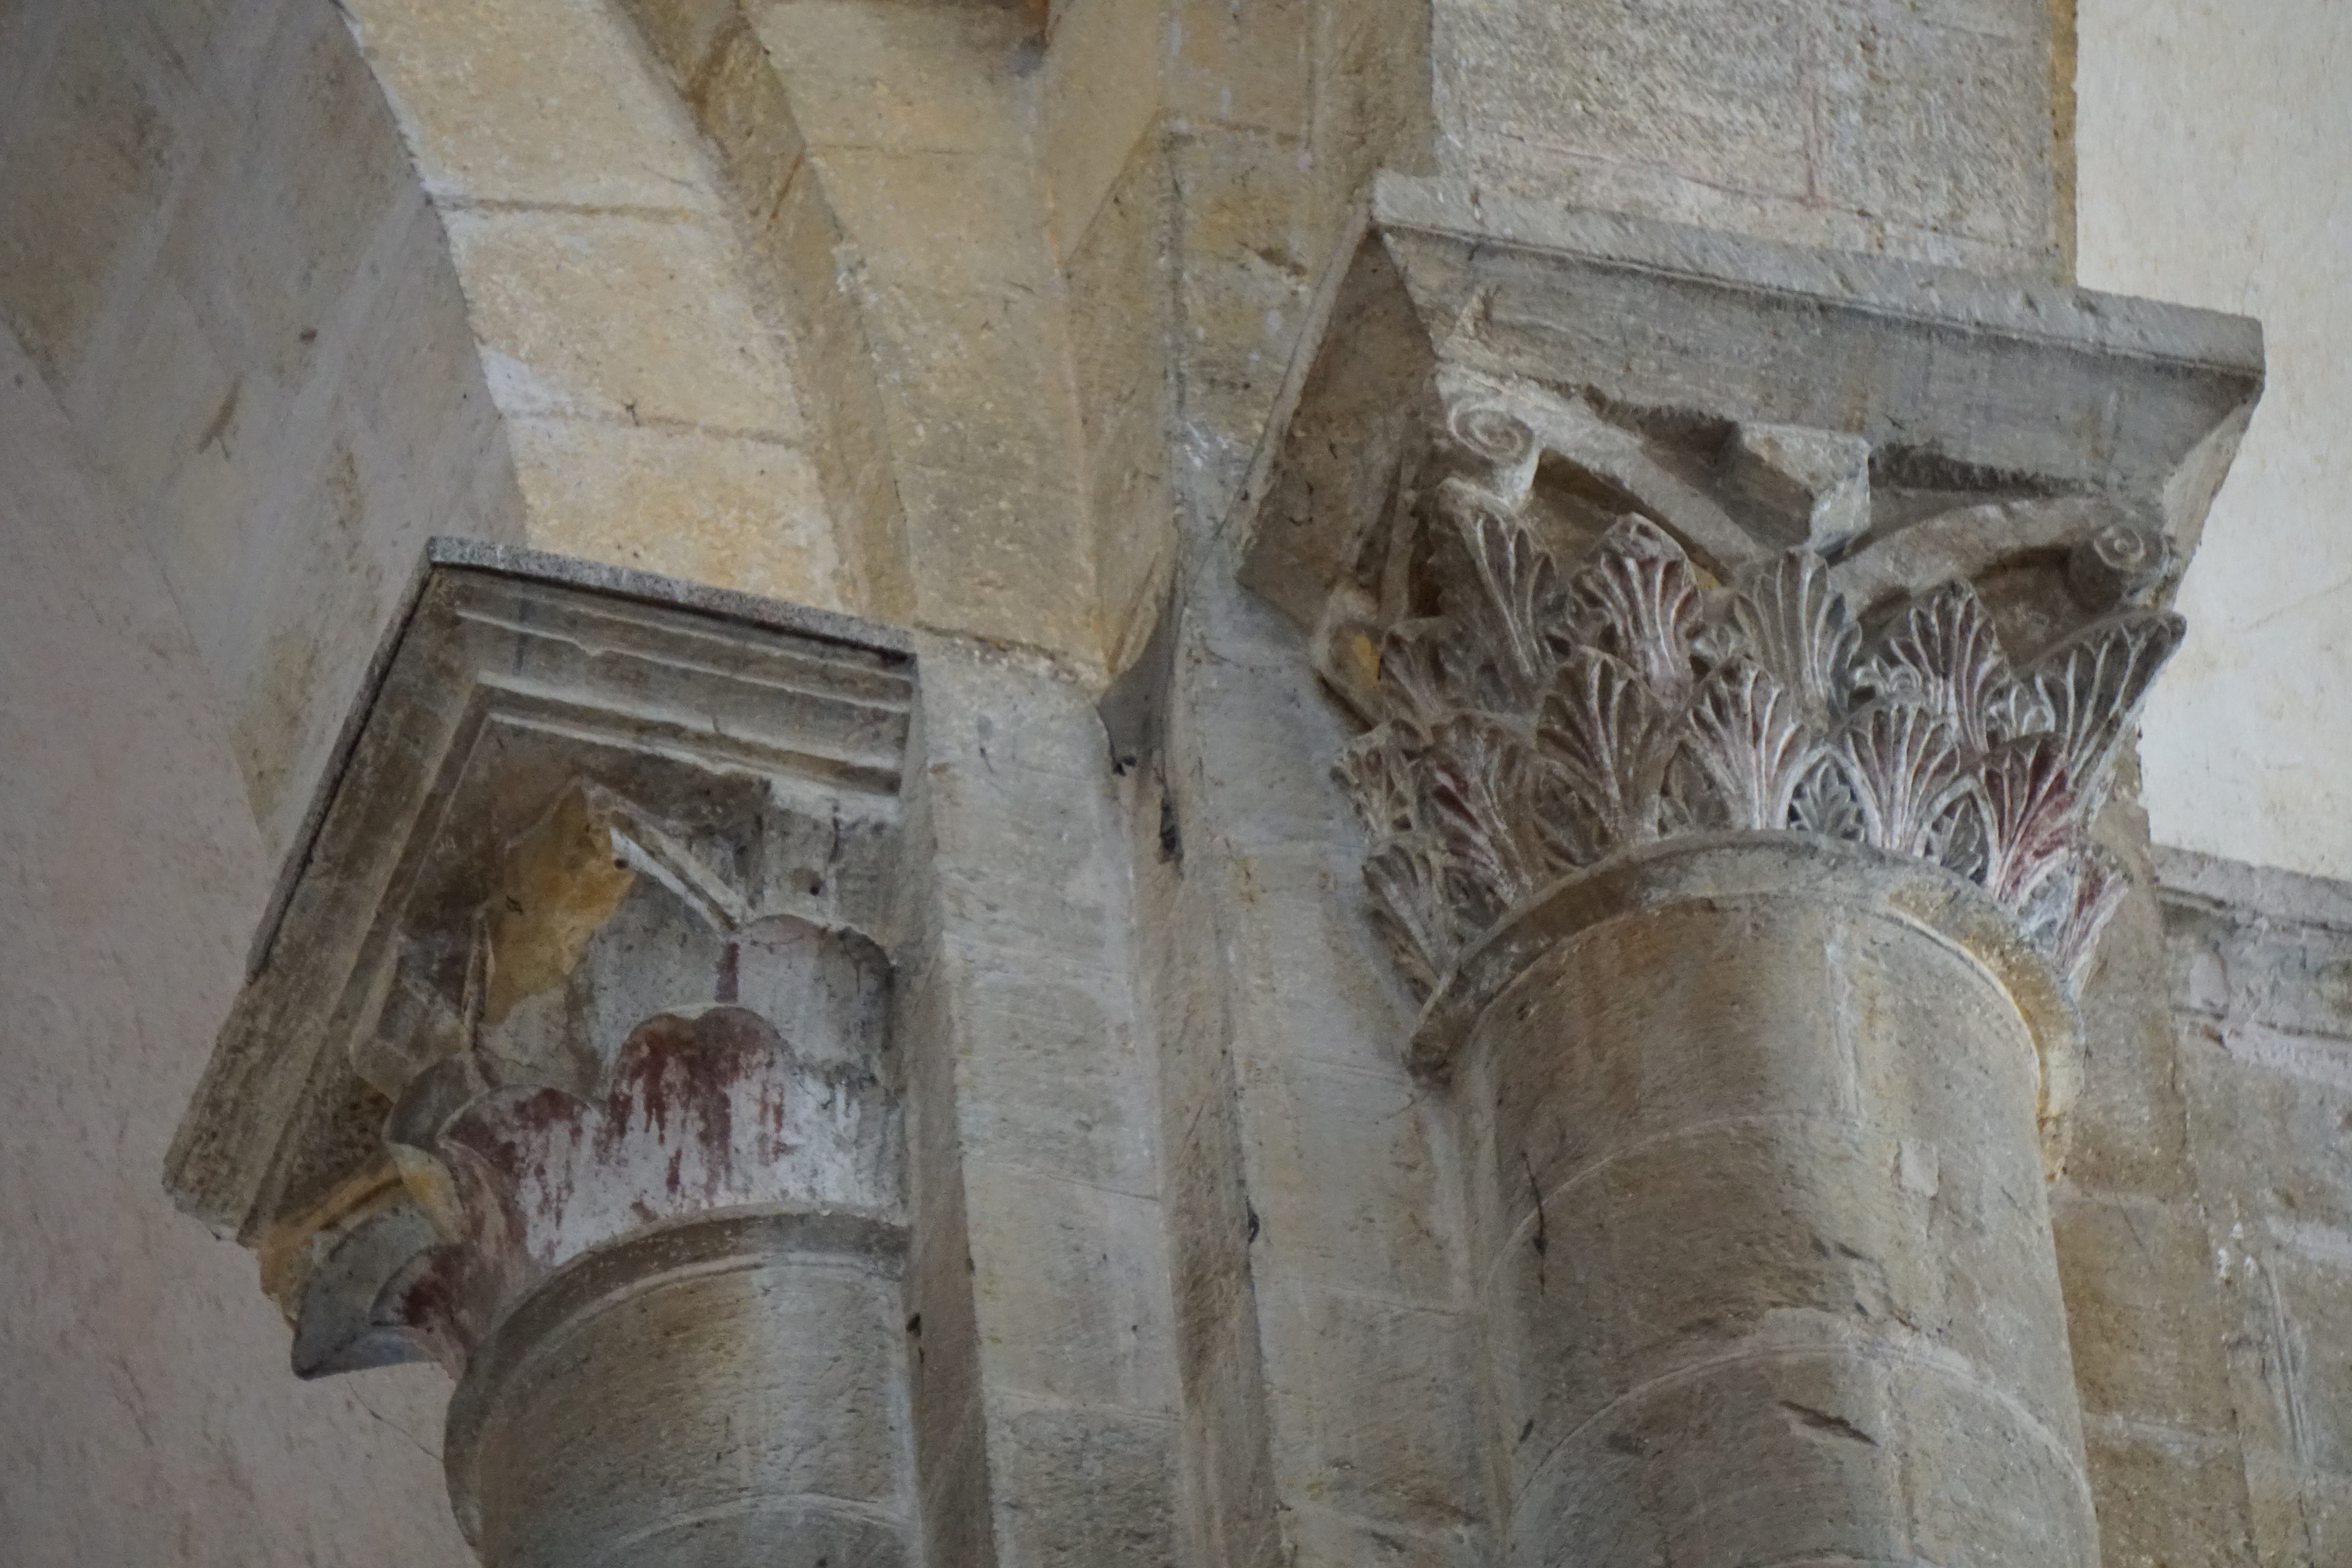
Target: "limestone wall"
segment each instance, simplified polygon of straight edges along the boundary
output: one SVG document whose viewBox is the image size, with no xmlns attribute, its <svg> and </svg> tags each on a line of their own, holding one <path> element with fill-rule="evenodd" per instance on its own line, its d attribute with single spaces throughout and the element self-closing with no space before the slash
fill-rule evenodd
<svg viewBox="0 0 2352 1568">
<path fill-rule="evenodd" d="M 2344 1151 L 2352 1103 L 2346 983 L 2352 971 L 2351 912 L 2340 885 L 2173 851 L 2158 852 L 2159 899 L 2130 907 L 2109 943 L 2105 974 L 2088 1009 L 2097 1040 L 2069 1169 L 2053 1199 L 2106 1563 L 2120 1568 L 2180 1563 L 2323 1568 L 2352 1557 L 2352 1323 L 2346 1279 L 2352 1264 L 2352 1185 Z"/>
<path fill-rule="evenodd" d="M 0 8 L 0 1046 L 20 1114 L 0 1147 L 1 1254 L 0 1555 L 26 1563 L 465 1563 L 438 1473 L 441 1380 L 405 1368 L 333 1385 L 291 1380 L 285 1326 L 256 1290 L 251 1256 L 175 1212 L 154 1174 L 242 972 L 247 945 L 373 652 L 433 530 L 514 538 L 520 510 L 503 437 L 493 420 L 441 225 L 342 21 L 326 5 L 243 0 L 226 5 L 48 4 Z"/>
<path fill-rule="evenodd" d="M 1798 243 L 1957 263 L 1983 272 L 2050 276 L 2063 270 L 2069 246 L 2065 7 L 2040 0 L 1741 0 L 1707 4 L 1548 4 L 1541 0 L 1436 0 L 1437 87 L 1446 162 L 1499 193 L 1633 211 Z"/>
<path fill-rule="evenodd" d="M 383 98 L 337 16 L 299 0 L 151 5 L 85 0 L 9 8 L 0 44 L 0 313 L 124 507 L 131 544 L 152 556 L 212 685 L 268 854 L 290 842 L 383 626 L 409 583 L 423 540 L 434 531 L 517 538 L 521 512 L 504 435 L 494 420 L 439 214 L 426 200 Z"/>
</svg>

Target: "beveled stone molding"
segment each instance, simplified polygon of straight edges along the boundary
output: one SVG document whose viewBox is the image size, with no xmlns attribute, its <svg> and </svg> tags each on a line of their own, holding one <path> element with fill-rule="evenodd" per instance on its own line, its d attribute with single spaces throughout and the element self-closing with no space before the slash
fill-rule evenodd
<svg viewBox="0 0 2352 1568">
<path fill-rule="evenodd" d="M 265 1285 L 295 1323 L 295 1365 L 305 1375 L 429 1356 L 462 1375 L 484 1335 L 566 1265 L 646 1229 L 750 1209 L 851 1216 L 889 1228 L 906 1223 L 900 1097 L 887 1029 L 888 960 L 874 939 L 895 865 L 914 669 L 902 635 L 833 616 L 527 552 L 440 541 L 368 695 L 172 1155 L 168 1182 L 184 1205 L 258 1251 Z"/>
<path fill-rule="evenodd" d="M 1464 475 L 1504 497 L 1530 496 L 1541 543 L 1591 538 L 1628 512 L 1659 524 L 1711 575 L 1727 579 L 1800 543 L 1826 557 L 1858 613 L 1869 618 L 1891 597 L 1960 579 L 1979 585 L 2018 656 L 2123 603 L 2163 603 L 2189 556 L 2263 385 L 2260 325 L 2242 318 L 2055 285 L 1787 246 L 1614 214 L 1531 206 L 1445 182 L 1381 174 L 1361 229 L 1321 287 L 1248 486 L 1244 579 L 1305 627 L 1319 625 L 1334 595 L 1381 593 L 1414 514 L 1448 476 Z"/>
</svg>

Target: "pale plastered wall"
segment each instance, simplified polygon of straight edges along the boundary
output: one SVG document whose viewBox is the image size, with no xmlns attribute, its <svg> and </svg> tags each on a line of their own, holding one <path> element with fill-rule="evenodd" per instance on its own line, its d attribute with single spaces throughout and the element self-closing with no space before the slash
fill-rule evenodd
<svg viewBox="0 0 2352 1568">
<path fill-rule="evenodd" d="M 2082 0 L 2079 12 L 2080 276 L 2086 286 L 2252 314 L 2265 326 L 2270 382 L 2180 596 L 2191 634 L 2150 707 L 2144 736 L 2145 795 L 2157 841 L 2237 859 L 2342 878 L 2352 873 L 2352 453 L 2343 436 L 2352 405 L 2352 9 L 2339 1 Z"/>
<path fill-rule="evenodd" d="M 469 1563 L 444 1500 L 437 1454 L 446 1379 L 409 1367 L 320 1385 L 292 1378 L 285 1325 L 257 1287 L 251 1254 L 175 1211 L 160 1183 L 164 1150 L 242 977 L 245 949 L 374 646 L 431 531 L 519 538 L 522 505 L 442 230 L 341 16 L 320 0 L 10 0 L 0 4 L 0 1021 L 11 1114 L 0 1154 L 0 1558 L 21 1568 Z"/>
<path fill-rule="evenodd" d="M 445 1380 L 429 1369 L 404 1366 L 314 1384 L 289 1375 L 285 1328 L 257 1286 L 250 1255 L 176 1213 L 157 1181 L 164 1150 L 241 974 L 242 946 L 268 893 L 273 858 L 249 810 L 236 733 L 158 563 L 13 332 L 0 330 L 0 1068 L 9 1086 L 10 1124 L 0 1148 L 0 1560 L 23 1567 L 389 1563 L 449 1568 L 471 1562 L 443 1500 L 438 1454 Z"/>
</svg>

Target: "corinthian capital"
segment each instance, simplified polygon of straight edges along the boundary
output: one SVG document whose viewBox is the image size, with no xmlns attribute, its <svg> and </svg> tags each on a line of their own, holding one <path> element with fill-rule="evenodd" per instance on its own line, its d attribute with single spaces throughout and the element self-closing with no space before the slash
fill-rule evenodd
<svg viewBox="0 0 2352 1568">
<path fill-rule="evenodd" d="M 1425 996 L 1504 915 L 1559 878 L 1655 841 L 1717 831 L 1811 834 L 1935 862 L 1986 888 L 2068 980 L 2077 983 L 2123 878 L 2089 833 L 2152 682 L 2183 633 L 2167 605 L 2261 383 L 2259 335 L 2249 321 L 2074 289 L 1782 247 L 1603 214 L 1511 212 L 1433 183 L 1384 180 L 1353 264 L 1336 269 L 1251 486 L 1258 507 L 1243 577 L 1310 631 L 1316 672 L 1366 727 L 1338 768 L 1368 830 L 1373 907 L 1407 979 Z"/>
<path fill-rule="evenodd" d="M 1716 582 L 1673 536 L 1640 514 L 1623 515 L 1580 555 L 1563 562 L 1538 538 L 1524 505 L 1452 478 L 1440 486 L 1400 615 L 1349 632 L 1378 649 L 1364 679 L 1336 666 L 1372 727 L 1346 752 L 1339 768 L 1373 842 L 1365 873 L 1402 970 L 1424 996 L 1501 915 L 1560 877 L 1659 839 L 1721 831 L 1814 833 L 1936 861 L 1986 886 L 2067 976 L 2077 976 L 2122 887 L 2121 873 L 2087 835 L 2129 727 L 2182 626 L 2169 611 L 2131 608 L 2095 619 L 2021 665 L 2011 661 L 1979 593 L 1963 580 L 1902 600 L 1864 636 L 1825 558 L 1801 545 Z"/>
</svg>

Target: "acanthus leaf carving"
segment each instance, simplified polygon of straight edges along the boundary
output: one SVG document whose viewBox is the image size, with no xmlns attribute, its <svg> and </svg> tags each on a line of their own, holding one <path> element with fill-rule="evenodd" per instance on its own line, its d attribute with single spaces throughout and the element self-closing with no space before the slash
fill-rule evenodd
<svg viewBox="0 0 2352 1568">
<path fill-rule="evenodd" d="M 1851 716 L 1837 737 L 1834 754 L 1860 810 L 1863 841 L 1893 853 L 1933 858 L 1937 848 L 1935 836 L 1968 788 L 1957 731 L 1948 719 L 1922 705 L 1885 701 L 1869 704 Z"/>
<path fill-rule="evenodd" d="M 1898 615 L 1880 647 L 1879 666 L 1904 674 L 1906 688 L 1954 731 L 1958 744 L 1968 757 L 1981 757 L 1991 748 L 1993 705 L 2013 681 L 1992 623 L 1972 587 L 1962 581 L 1945 585 L 1912 601 Z"/>
<path fill-rule="evenodd" d="M 1991 615 L 1969 584 L 1946 583 L 1891 606 L 1868 643 L 1821 555 L 1801 546 L 1767 560 L 1728 587 L 1708 586 L 1678 540 L 1649 517 L 1622 516 L 1571 566 L 1560 560 L 1521 513 L 1529 503 L 1454 478 L 1422 513 L 1434 547 L 1410 558 L 1416 580 L 1386 601 L 1423 607 L 1383 632 L 1370 729 L 1335 769 L 1376 841 L 1365 868 L 1377 919 L 1413 990 L 1427 995 L 1476 936 L 1556 879 L 1644 843 L 1706 829 L 1814 833 L 1937 862 L 1988 888 L 2067 976 L 2077 977 L 2124 884 L 2086 832 L 2154 677 L 2179 641 L 2181 622 L 2168 612 L 2126 610 L 2066 639 L 2021 669 L 2011 664 Z"/>
<path fill-rule="evenodd" d="M 1864 830 L 1860 806 L 1837 760 L 1825 750 L 1811 758 L 1792 800 L 1791 826 L 1799 831 L 1827 837 L 1860 841 Z"/>
<path fill-rule="evenodd" d="M 1428 823 L 1468 884 L 1478 907 L 1497 915 L 1550 879 L 1529 801 L 1532 782 L 1527 742 L 1486 715 L 1458 716 L 1440 728 L 1431 747 L 1413 762 L 1428 807 Z"/>
<path fill-rule="evenodd" d="M 1368 831 L 1380 839 L 1410 832 L 1417 826 L 1419 794 L 1407 758 L 1391 727 L 1384 727 L 1359 738 L 1343 751 L 1334 770 Z"/>
<path fill-rule="evenodd" d="M 2087 815 L 2104 801 L 2116 754 L 2135 724 L 2158 672 L 2177 649 L 2185 632 L 2185 621 L 2169 611 L 2131 611 L 2099 621 L 2051 649 L 2036 661 L 2030 674 L 2038 694 L 2052 714 L 2052 724 Z"/>
<path fill-rule="evenodd" d="M 1373 901 L 1374 920 L 1402 975 L 1417 995 L 1427 997 L 1454 961 L 1460 946 L 1455 904 L 1445 884 L 1449 876 L 1445 857 L 1430 833 L 1410 832 L 1388 840 L 1366 860 L 1365 878 Z"/>
<path fill-rule="evenodd" d="M 2120 862 L 2105 849 L 2085 842 L 2074 859 L 2064 884 L 2067 894 L 2063 915 L 2050 944 L 2061 973 L 2071 985 L 2079 986 L 2087 972 L 2099 935 L 2128 890 L 2128 877 Z"/>
<path fill-rule="evenodd" d="M 1700 627 L 1700 600 L 1688 559 L 1679 545 L 1655 525 L 1636 515 L 1622 518 L 1601 540 L 1590 561 L 1570 581 L 1577 634 L 1562 637 L 1570 622 L 1555 623 L 1551 640 L 1563 657 L 1581 643 L 1606 649 L 1638 674 L 1643 684 L 1667 704 L 1678 706 L 1693 683 L 1693 641 Z"/>
<path fill-rule="evenodd" d="M 1588 858 L 1653 840 L 1658 833 L 1661 793 L 1680 737 L 1675 714 L 1634 668 L 1610 653 L 1589 646 L 1576 648 L 1560 667 L 1540 709 L 1537 736 L 1540 753 L 1581 815 Z"/>
<path fill-rule="evenodd" d="M 1817 736 L 1826 734 L 1849 698 L 1859 637 L 1843 599 L 1831 585 L 1826 564 L 1809 549 L 1787 550 L 1758 572 L 1732 597 L 1728 643 L 1742 648 L 1792 696 L 1809 728 Z"/>
<path fill-rule="evenodd" d="M 2032 735 L 2001 742 L 1988 756 L 1979 776 L 1979 799 L 1986 862 L 1980 879 L 1998 899 L 2021 907 L 2063 863 L 2072 848 L 2078 803 L 2062 747 L 2049 735 Z"/>
<path fill-rule="evenodd" d="M 1546 640 L 1546 629 L 1559 621 L 1566 604 L 1555 562 L 1520 523 L 1496 510 L 1486 497 L 1457 480 L 1447 482 L 1442 504 L 1459 519 L 1456 535 L 1467 563 L 1463 591 L 1448 596 L 1448 603 L 1489 706 L 1521 708 L 1544 687 L 1556 659 Z"/>
<path fill-rule="evenodd" d="M 1691 711 L 1689 754 L 1712 787 L 1724 827 L 1754 831 L 1787 829 L 1790 823 L 1799 788 L 1818 755 L 1799 716 L 1800 700 L 1754 660 L 1739 654 L 1702 681 Z"/>
<path fill-rule="evenodd" d="M 1445 667 L 1444 647 L 1454 628 L 1443 619 L 1426 618 L 1391 628 L 1382 639 L 1378 684 L 1389 699 L 1387 717 L 1426 736 L 1455 710 Z"/>
</svg>

